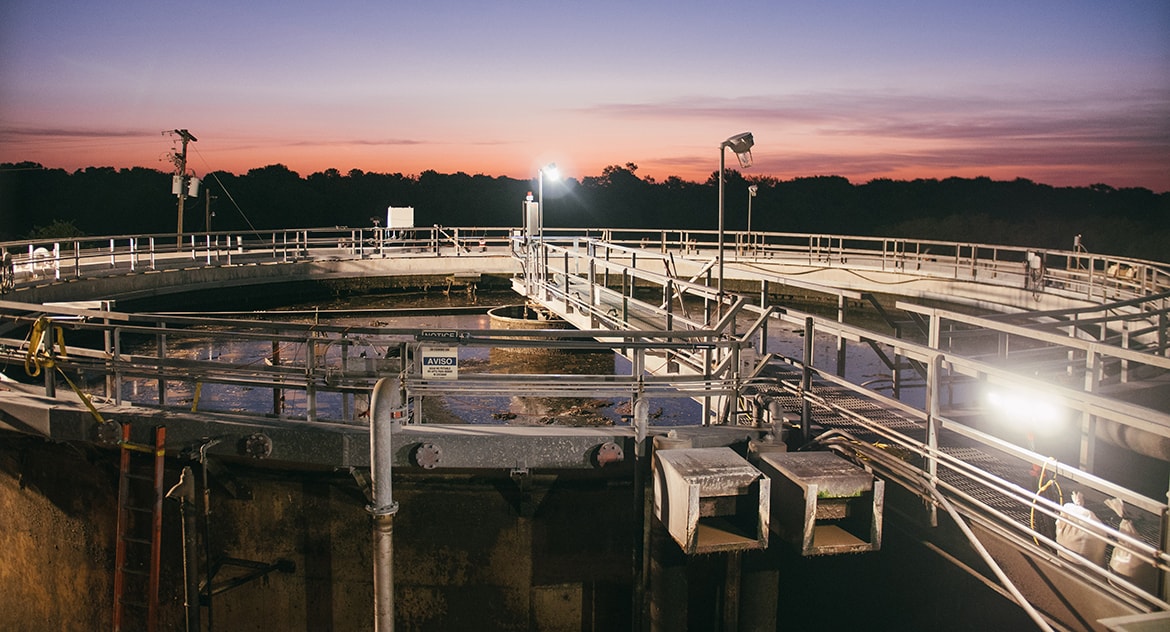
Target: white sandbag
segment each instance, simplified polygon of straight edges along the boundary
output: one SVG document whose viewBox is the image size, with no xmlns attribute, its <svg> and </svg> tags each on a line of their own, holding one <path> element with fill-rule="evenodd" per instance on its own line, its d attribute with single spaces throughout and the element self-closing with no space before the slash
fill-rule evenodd
<svg viewBox="0 0 1170 632">
<path fill-rule="evenodd" d="M 1105 565 L 1105 556 L 1106 544 L 1104 540 L 1091 534 L 1076 524 L 1063 519 L 1058 521 L 1056 528 L 1056 537 L 1057 543 L 1077 553 L 1083 557 L 1099 565 Z M 1078 493 L 1074 492 L 1073 501 L 1062 506 L 1061 518 L 1067 518 L 1072 517 L 1088 523 L 1099 523 L 1097 516 L 1090 510 L 1083 506 L 1083 497 Z"/>
<path fill-rule="evenodd" d="M 1142 562 L 1136 555 L 1116 544 L 1109 562 L 1109 568 L 1115 573 L 1124 577 L 1136 585 L 1149 589 L 1153 587 L 1155 577 L 1154 568 L 1151 564 Z M 1138 534 L 1131 520 L 1125 519 L 1120 521 L 1119 530 L 1122 534 L 1137 538 Z"/>
</svg>

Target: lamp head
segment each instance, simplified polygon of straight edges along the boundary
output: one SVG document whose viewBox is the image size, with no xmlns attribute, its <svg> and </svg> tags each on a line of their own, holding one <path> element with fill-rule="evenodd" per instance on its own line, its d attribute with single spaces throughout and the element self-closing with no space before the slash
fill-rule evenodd
<svg viewBox="0 0 1170 632">
<path fill-rule="evenodd" d="M 752 185 L 748 187 L 749 196 L 754 197 L 757 195 L 758 189 L 758 185 Z"/>
<path fill-rule="evenodd" d="M 539 170 L 543 176 L 551 180 L 559 180 L 560 176 L 559 170 L 555 163 L 551 163 Z"/>
<path fill-rule="evenodd" d="M 720 147 L 729 148 L 736 154 L 742 168 L 747 168 L 751 166 L 752 162 L 752 157 L 750 151 L 754 144 L 754 139 L 752 133 L 748 132 L 744 132 L 733 136 L 724 141 Z"/>
</svg>

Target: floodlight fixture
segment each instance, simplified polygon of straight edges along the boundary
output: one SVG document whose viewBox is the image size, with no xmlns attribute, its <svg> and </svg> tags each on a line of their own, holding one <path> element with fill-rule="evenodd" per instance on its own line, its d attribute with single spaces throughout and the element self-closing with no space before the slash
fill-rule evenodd
<svg viewBox="0 0 1170 632">
<path fill-rule="evenodd" d="M 983 397 L 988 408 L 996 415 L 1013 423 L 1020 423 L 1028 433 L 1046 435 L 1057 431 L 1068 417 L 1067 410 L 1056 397 L 1046 393 L 1007 388 L 988 389 Z"/>
<path fill-rule="evenodd" d="M 745 132 L 731 137 L 724 141 L 723 147 L 729 148 L 737 155 L 741 168 L 749 168 L 752 164 L 752 156 L 750 151 L 754 144 L 753 134 L 749 132 Z"/>
</svg>

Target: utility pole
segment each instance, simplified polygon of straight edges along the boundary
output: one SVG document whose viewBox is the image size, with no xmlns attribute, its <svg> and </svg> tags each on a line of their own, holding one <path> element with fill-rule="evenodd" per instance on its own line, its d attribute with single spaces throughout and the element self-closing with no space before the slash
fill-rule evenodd
<svg viewBox="0 0 1170 632">
<path fill-rule="evenodd" d="M 182 247 L 183 226 L 185 203 L 188 196 L 188 186 L 186 165 L 187 159 L 187 148 L 189 142 L 198 142 L 196 138 L 186 129 L 178 129 L 163 133 L 175 134 L 180 137 L 182 144 L 181 152 L 175 154 L 172 158 L 176 166 L 177 172 L 172 190 L 178 197 L 177 249 Z"/>
<path fill-rule="evenodd" d="M 211 195 L 209 191 L 205 191 L 205 232 L 210 233 L 211 231 L 211 218 L 213 214 L 210 208 L 212 200 L 218 197 Z"/>
</svg>

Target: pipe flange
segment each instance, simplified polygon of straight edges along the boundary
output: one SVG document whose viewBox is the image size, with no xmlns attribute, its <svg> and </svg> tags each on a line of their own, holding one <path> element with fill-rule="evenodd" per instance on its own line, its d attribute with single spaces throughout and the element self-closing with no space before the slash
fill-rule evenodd
<svg viewBox="0 0 1170 632">
<path fill-rule="evenodd" d="M 245 455 L 253 458 L 260 459 L 266 458 L 270 456 L 273 450 L 273 444 L 271 439 L 263 433 L 255 433 L 243 439 L 241 443 L 241 452 Z"/>
<path fill-rule="evenodd" d="M 434 469 L 439 465 L 441 458 L 441 450 L 437 445 L 430 443 L 421 443 L 414 450 L 413 458 L 416 465 L 425 469 Z"/>
<path fill-rule="evenodd" d="M 118 444 L 122 436 L 122 427 L 120 423 L 112 420 L 106 422 L 97 424 L 96 436 L 98 444 L 114 446 Z"/>
<path fill-rule="evenodd" d="M 594 454 L 594 464 L 598 467 L 604 467 L 611 464 L 621 463 L 624 459 L 624 452 L 621 446 L 614 442 L 610 441 L 602 444 L 598 446 Z"/>
</svg>

